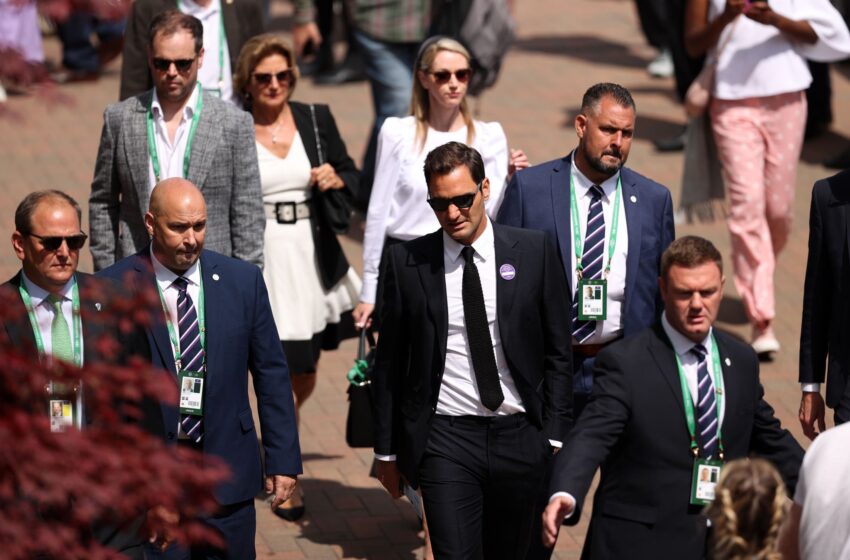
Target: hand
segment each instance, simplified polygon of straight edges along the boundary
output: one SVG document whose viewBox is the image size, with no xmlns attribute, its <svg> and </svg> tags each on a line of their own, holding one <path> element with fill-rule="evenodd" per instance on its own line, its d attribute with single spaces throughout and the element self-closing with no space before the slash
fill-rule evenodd
<svg viewBox="0 0 850 560">
<path fill-rule="evenodd" d="M 740 14 L 744 12 L 747 5 L 745 0 L 726 0 L 724 11 L 721 15 L 727 23 L 732 21 Z"/>
<path fill-rule="evenodd" d="M 317 26 L 315 22 L 295 25 L 292 29 L 292 37 L 294 50 L 297 57 L 301 57 L 305 47 L 308 43 L 312 42 L 315 47 L 321 44 L 322 38 Z"/>
<path fill-rule="evenodd" d="M 800 423 L 805 435 L 811 440 L 813 440 L 826 429 L 825 424 L 825 405 L 822 397 L 819 392 L 803 392 L 800 405 L 799 414 Z M 815 423 L 817 421 L 818 431 L 815 431 Z"/>
<path fill-rule="evenodd" d="M 345 185 L 341 178 L 336 173 L 333 167 L 328 162 L 318 167 L 311 169 L 311 184 L 315 184 L 321 193 L 331 189 L 342 189 Z"/>
<path fill-rule="evenodd" d="M 516 171 L 529 167 L 530 163 L 528 158 L 522 149 L 511 149 L 510 154 L 508 170 L 508 179 L 510 179 Z"/>
<path fill-rule="evenodd" d="M 565 496 L 558 496 L 550 501 L 543 513 L 543 532 L 542 537 L 544 546 L 551 549 L 556 543 L 560 528 L 566 516 L 574 512 L 576 503 L 572 498 Z"/>
<path fill-rule="evenodd" d="M 749 4 L 748 8 L 744 12 L 746 17 L 761 24 L 774 26 L 776 23 L 776 13 L 772 10 L 767 2 L 754 2 Z"/>
<path fill-rule="evenodd" d="M 174 530 L 180 522 L 180 515 L 162 506 L 157 506 L 147 511 L 147 523 L 154 528 L 149 531 L 149 543 L 156 545 L 161 552 L 166 550 L 174 540 Z"/>
<path fill-rule="evenodd" d="M 401 476 L 398 470 L 396 461 L 385 461 L 377 460 L 376 465 L 377 475 L 380 482 L 393 498 L 400 498 L 402 493 L 400 487 Z"/>
<path fill-rule="evenodd" d="M 265 489 L 267 493 L 274 494 L 271 503 L 271 509 L 274 510 L 280 505 L 290 498 L 297 484 L 297 476 L 285 475 L 273 475 L 265 477 Z"/>
<path fill-rule="evenodd" d="M 359 302 L 352 312 L 352 316 L 356 329 L 361 329 L 370 327 L 372 323 L 371 317 L 374 311 L 375 305 L 373 304 L 363 302 Z"/>
</svg>

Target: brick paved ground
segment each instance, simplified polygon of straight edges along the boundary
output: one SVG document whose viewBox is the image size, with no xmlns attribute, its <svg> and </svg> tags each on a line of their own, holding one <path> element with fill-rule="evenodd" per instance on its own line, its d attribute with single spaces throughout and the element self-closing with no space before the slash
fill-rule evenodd
<svg viewBox="0 0 850 560">
<path fill-rule="evenodd" d="M 678 200 L 682 156 L 656 154 L 649 139 L 672 135 L 684 121 L 672 95 L 672 80 L 650 80 L 643 69 L 653 54 L 639 34 L 632 3 L 625 0 L 573 0 L 568 16 L 556 0 L 527 0 L 516 3 L 520 37 L 506 60 L 502 81 L 476 105 L 482 119 L 501 121 L 513 147 L 523 147 L 534 164 L 561 156 L 573 147 L 575 138 L 571 123 L 585 88 L 596 81 L 618 81 L 633 90 L 638 106 L 638 126 L 629 166 L 669 186 Z M 393 502 L 367 474 L 372 459 L 369 450 L 349 450 L 343 440 L 346 405 L 344 376 L 355 353 L 351 340 L 338 351 L 327 353 L 322 358 L 319 387 L 304 409 L 301 435 L 306 474 L 303 481 L 309 513 L 297 524 L 286 523 L 271 515 L 259 500 L 257 547 L 261 558 L 420 558 L 422 553 L 415 517 L 406 502 Z M 13 209 L 24 193 L 37 188 L 63 188 L 83 202 L 87 199 L 104 106 L 117 98 L 118 86 L 116 69 L 96 83 L 62 87 L 74 104 L 46 109 L 38 98 L 13 97 L 8 105 L 22 120 L 0 119 L 0 232 L 11 233 Z M 776 362 L 763 367 L 762 376 L 768 397 L 782 420 L 802 442 L 803 438 L 795 418 L 800 393 L 795 381 L 803 273 L 806 251 L 809 193 L 812 182 L 831 173 L 818 163 L 839 151 L 850 129 L 850 73 L 846 67 L 833 70 L 836 121 L 830 134 L 806 145 L 798 176 L 794 233 L 777 269 L 777 335 L 784 348 Z M 294 99 L 330 103 L 351 154 L 361 154 L 371 118 L 371 104 L 365 83 L 332 88 L 316 88 L 303 79 Z M 730 280 L 722 309 L 723 326 L 748 337 L 741 305 Z M 696 233 L 714 240 L 728 259 L 729 243 L 724 223 L 678 227 L 678 234 Z M 578 558 L 586 524 L 562 532 L 555 558 Z M 0 274 L 8 278 L 18 267 L 9 244 L 0 244 Z M 289 23 L 287 5 L 275 0 L 272 27 L 285 30 Z M 356 233 L 344 242 L 352 262 L 359 268 L 360 246 Z M 47 45 L 49 55 L 55 58 L 59 49 L 52 38 Z M 80 268 L 90 270 L 90 258 L 86 254 Z"/>
</svg>

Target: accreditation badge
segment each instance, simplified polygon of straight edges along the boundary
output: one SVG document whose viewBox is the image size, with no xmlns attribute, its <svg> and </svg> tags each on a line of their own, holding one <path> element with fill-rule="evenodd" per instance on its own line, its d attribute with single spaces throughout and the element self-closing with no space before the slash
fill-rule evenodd
<svg viewBox="0 0 850 560">
<path fill-rule="evenodd" d="M 577 295 L 578 303 L 578 319 L 582 321 L 598 321 L 606 319 L 607 311 L 607 281 L 603 279 L 581 279 L 578 283 Z"/>
<path fill-rule="evenodd" d="M 50 430 L 55 433 L 63 432 L 74 425 L 74 403 L 72 400 L 60 399 L 49 399 Z"/>
<path fill-rule="evenodd" d="M 203 400 L 204 384 L 205 380 L 203 371 L 180 371 L 178 376 L 180 391 L 180 413 L 196 416 L 203 416 L 203 411 L 202 406 Z"/>
<path fill-rule="evenodd" d="M 715 488 L 717 484 L 723 464 L 721 461 L 696 458 L 694 462 L 690 500 L 691 505 L 706 505 L 713 501 L 715 497 Z"/>
</svg>

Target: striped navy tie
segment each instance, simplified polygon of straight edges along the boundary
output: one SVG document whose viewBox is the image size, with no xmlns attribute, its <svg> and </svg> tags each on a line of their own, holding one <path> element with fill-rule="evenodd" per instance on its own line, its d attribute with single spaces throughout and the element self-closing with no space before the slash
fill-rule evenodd
<svg viewBox="0 0 850 560">
<path fill-rule="evenodd" d="M 177 307 L 178 313 L 178 331 L 180 335 L 181 371 L 198 371 L 204 364 L 204 352 L 201 341 L 198 317 L 193 301 L 187 291 L 188 281 L 183 277 L 178 277 L 172 284 L 178 291 Z M 196 442 L 200 442 L 203 436 L 203 422 L 201 417 L 185 414 L 181 418 L 181 425 L 184 432 L 191 439 Z"/>
<path fill-rule="evenodd" d="M 708 459 L 716 456 L 718 441 L 718 418 L 714 385 L 708 371 L 707 352 L 704 346 L 697 344 L 690 350 L 698 358 L 698 368 L 697 379 L 698 385 L 696 414 L 697 412 L 697 442 L 703 458 Z"/>
<path fill-rule="evenodd" d="M 598 185 L 591 185 L 590 192 L 592 197 L 588 212 L 586 232 L 583 248 L 582 263 L 582 279 L 602 279 L 603 257 L 605 230 L 605 223 L 602 206 L 603 189 Z M 597 321 L 579 321 L 578 316 L 578 291 L 576 290 L 572 308 L 573 336 L 579 344 L 583 343 L 595 333 Z"/>
</svg>

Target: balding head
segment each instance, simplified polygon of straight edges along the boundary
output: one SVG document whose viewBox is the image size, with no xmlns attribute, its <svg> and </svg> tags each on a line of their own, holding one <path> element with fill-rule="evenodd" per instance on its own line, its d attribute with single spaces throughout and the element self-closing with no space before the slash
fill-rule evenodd
<svg viewBox="0 0 850 560">
<path fill-rule="evenodd" d="M 205 202 L 202 193 L 193 183 L 181 178 L 171 178 L 157 184 L 152 193 L 148 211 L 145 216 L 145 224 L 152 241 L 153 254 L 163 265 L 179 275 L 189 269 L 197 260 L 203 247 L 206 227 L 207 214 Z"/>
</svg>

